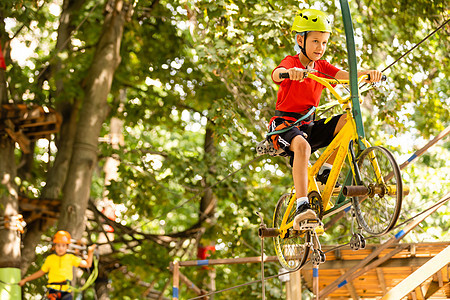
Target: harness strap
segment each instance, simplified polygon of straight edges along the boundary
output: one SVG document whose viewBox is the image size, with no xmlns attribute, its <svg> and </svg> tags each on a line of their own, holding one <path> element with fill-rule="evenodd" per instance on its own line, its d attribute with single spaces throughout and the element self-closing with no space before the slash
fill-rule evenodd
<svg viewBox="0 0 450 300">
<path fill-rule="evenodd" d="M 70 287 L 71 281 L 69 280 L 65 280 L 67 281 L 57 282 L 50 282 L 46 284 L 47 288 L 55 290 L 63 291 L 63 287 L 68 290 L 70 290 L 71 286 Z"/>
<path fill-rule="evenodd" d="M 313 105 L 306 114 L 297 119 L 294 123 L 289 126 L 282 129 L 273 131 L 266 134 L 266 138 L 271 137 L 269 136 L 280 134 L 286 132 L 298 124 L 302 121 L 306 120 L 308 118 L 313 114 L 316 109 L 315 105 L 314 107 Z M 286 113 L 284 112 L 279 112 L 282 113 Z"/>
<path fill-rule="evenodd" d="M 299 119 L 303 116 L 306 114 L 304 114 L 293 112 L 288 112 L 276 110 L 275 112 L 275 116 L 285 117 L 283 116 L 285 116 L 297 119 Z"/>
<path fill-rule="evenodd" d="M 70 281 L 68 280 L 60 282 L 50 282 L 46 285 L 63 285 L 70 284 Z"/>
</svg>

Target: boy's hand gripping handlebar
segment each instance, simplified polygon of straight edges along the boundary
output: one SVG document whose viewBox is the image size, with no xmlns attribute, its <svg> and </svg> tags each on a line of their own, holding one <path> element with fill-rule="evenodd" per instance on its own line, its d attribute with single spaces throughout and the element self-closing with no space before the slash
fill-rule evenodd
<svg viewBox="0 0 450 300">
<path fill-rule="evenodd" d="M 307 74 L 310 73 L 317 72 L 317 70 L 311 69 L 301 69 L 297 68 L 296 67 L 297 71 L 303 72 L 305 74 L 304 78 L 307 78 Z M 289 73 L 287 72 L 282 72 L 278 74 L 280 79 L 290 78 Z"/>
</svg>

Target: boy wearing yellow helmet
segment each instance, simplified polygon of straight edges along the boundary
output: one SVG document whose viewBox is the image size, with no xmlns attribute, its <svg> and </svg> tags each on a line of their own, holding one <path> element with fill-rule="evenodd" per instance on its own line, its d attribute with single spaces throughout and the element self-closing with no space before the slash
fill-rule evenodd
<svg viewBox="0 0 450 300">
<path fill-rule="evenodd" d="M 53 239 L 53 242 L 56 254 L 49 255 L 45 260 L 43 265 L 40 270 L 25 278 L 20 281 L 18 285 L 22 286 L 27 282 L 39 278 L 47 273 L 48 273 L 48 284 L 47 299 L 57 300 L 55 299 L 71 300 L 72 298 L 71 292 L 69 284 L 73 277 L 73 267 L 91 268 L 94 251 L 96 247 L 95 244 L 88 247 L 88 258 L 85 260 L 72 254 L 67 254 L 68 247 L 71 242 L 71 237 L 69 232 L 60 230 L 56 233 Z"/>
<path fill-rule="evenodd" d="M 285 57 L 272 73 L 272 80 L 279 85 L 275 116 L 270 119 L 269 132 L 275 131 L 291 125 L 300 118 L 313 111 L 319 104 L 321 93 L 325 86 L 307 77 L 303 69 L 313 69 L 319 71 L 318 76 L 340 79 L 349 79 L 349 73 L 339 69 L 322 59 L 332 30 L 331 23 L 327 16 L 324 12 L 313 9 L 305 9 L 297 13 L 291 30 L 295 33 L 295 48 L 297 55 Z M 307 196 L 307 167 L 311 153 L 322 147 L 326 147 L 345 124 L 345 115 L 338 115 L 328 119 L 314 120 L 314 113 L 298 125 L 293 127 L 289 131 L 271 136 L 275 149 L 283 149 L 291 158 L 292 171 L 297 200 L 297 208 L 294 229 L 299 229 L 298 223 L 306 219 L 315 219 L 317 216 L 310 206 Z M 333 154 L 319 171 L 318 180 L 325 184 L 336 154 Z M 358 77 L 366 74 L 370 74 L 370 82 L 379 82 L 382 76 L 381 72 L 374 70 L 358 72 Z M 289 78 L 280 78 L 280 73 L 289 72 Z"/>
</svg>

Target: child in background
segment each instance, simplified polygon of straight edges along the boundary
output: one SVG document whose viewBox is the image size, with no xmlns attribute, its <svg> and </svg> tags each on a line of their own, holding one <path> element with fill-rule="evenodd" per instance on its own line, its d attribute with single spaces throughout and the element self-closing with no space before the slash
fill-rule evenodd
<svg viewBox="0 0 450 300">
<path fill-rule="evenodd" d="M 73 267 L 91 268 L 94 251 L 96 247 L 95 244 L 88 247 L 88 256 L 86 260 L 71 254 L 66 253 L 71 242 L 71 235 L 66 231 L 58 231 L 55 235 L 53 241 L 56 254 L 52 254 L 48 256 L 40 270 L 25 278 L 20 281 L 18 285 L 22 286 L 27 282 L 39 278 L 47 273 L 48 273 L 48 286 L 47 298 L 53 300 L 60 299 L 67 300 L 71 300 L 72 298 L 70 287 L 70 282 L 73 278 Z"/>
</svg>

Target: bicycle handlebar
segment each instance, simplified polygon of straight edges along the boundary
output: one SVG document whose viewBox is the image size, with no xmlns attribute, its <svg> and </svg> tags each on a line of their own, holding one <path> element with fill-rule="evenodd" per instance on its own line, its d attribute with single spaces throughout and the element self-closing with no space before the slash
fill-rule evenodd
<svg viewBox="0 0 450 300">
<path fill-rule="evenodd" d="M 382 75 L 381 80 L 382 81 L 386 81 L 387 80 L 387 76 L 386 75 Z M 367 80 L 370 80 L 370 74 L 367 74 Z"/>
<path fill-rule="evenodd" d="M 279 73 L 279 78 L 282 79 L 289 78 L 289 73 L 287 72 L 281 72 L 283 73 Z M 301 69 L 298 71 L 302 71 L 309 74 L 310 73 L 317 72 L 317 70 L 309 69 Z M 386 75 L 382 75 L 381 81 L 385 81 L 387 80 L 387 76 Z M 370 74 L 367 74 L 367 78 L 367 80 L 370 80 Z M 337 79 L 331 78 L 329 79 L 331 80 L 335 80 Z M 366 76 L 366 75 L 363 75 L 360 77 L 365 76 Z"/>
</svg>

